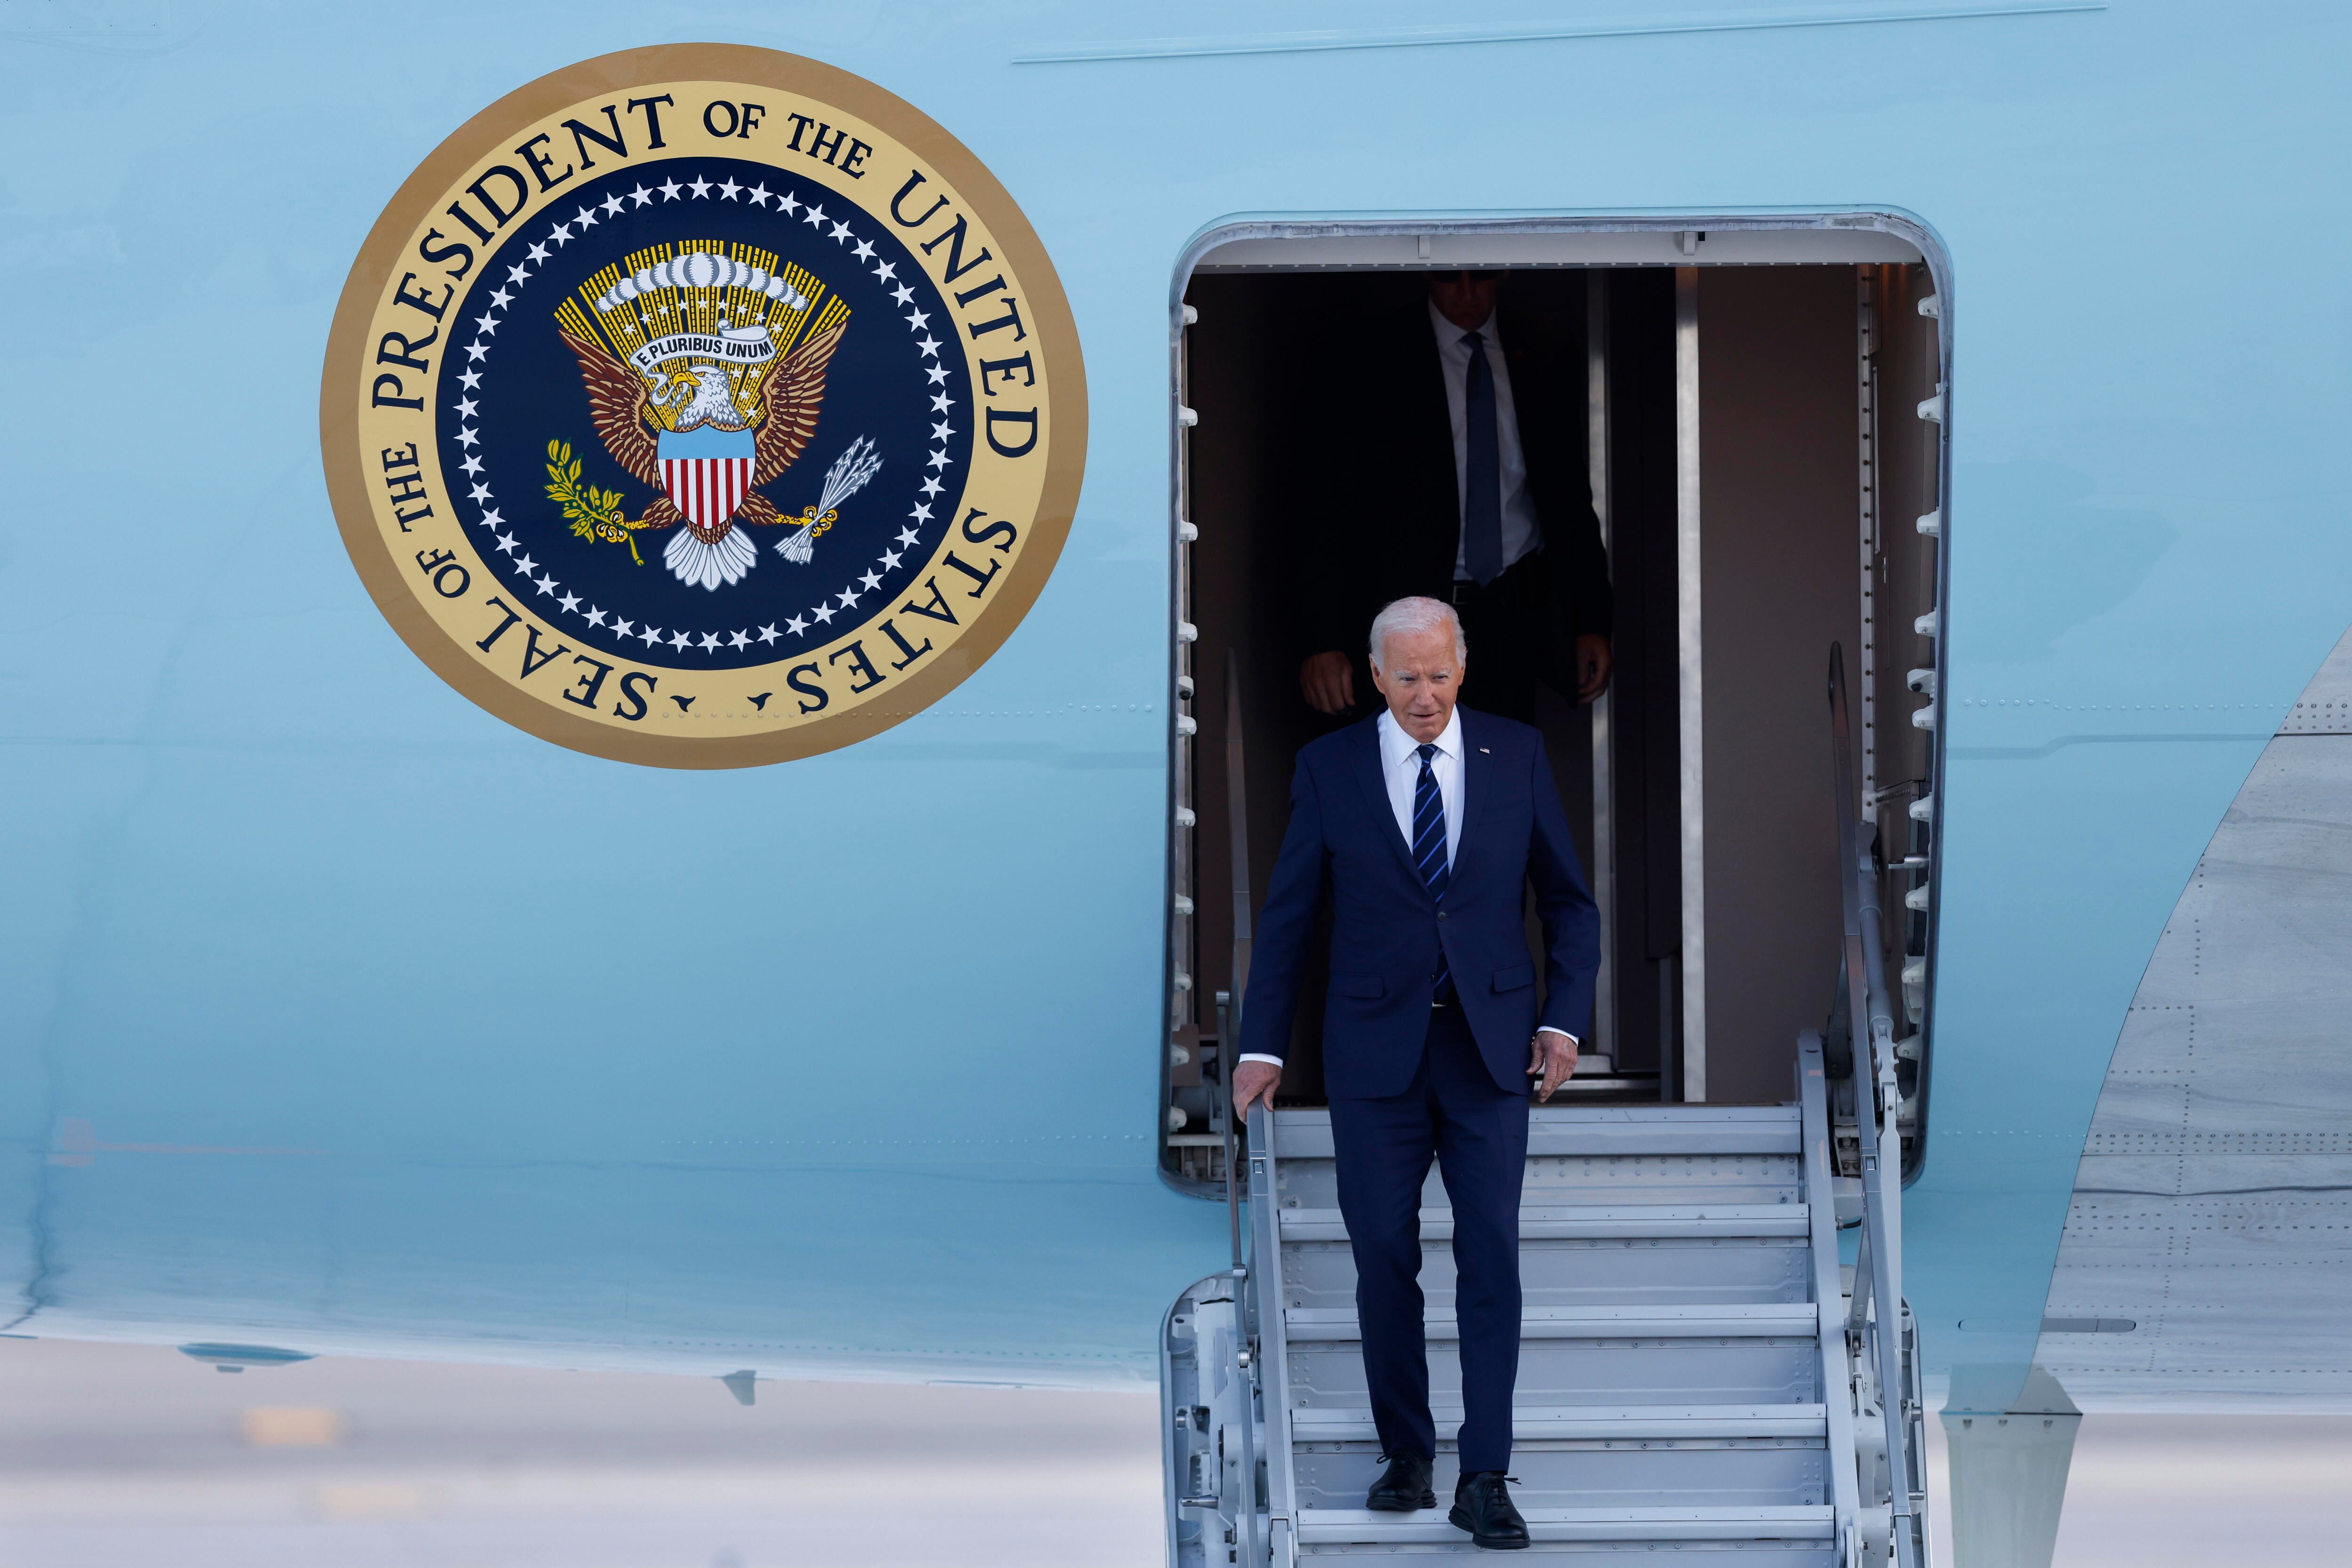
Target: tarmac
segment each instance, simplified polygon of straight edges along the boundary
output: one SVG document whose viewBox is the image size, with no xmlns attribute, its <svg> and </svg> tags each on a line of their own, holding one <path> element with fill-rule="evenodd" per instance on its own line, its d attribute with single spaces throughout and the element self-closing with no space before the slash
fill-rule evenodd
<svg viewBox="0 0 2352 1568">
<path fill-rule="evenodd" d="M 0 1563 L 37 1568 L 1160 1568 L 1163 1562 L 1156 1396 L 950 1386 L 763 1383 L 747 1409 L 714 1379 L 336 1359 L 223 1374 L 166 1348 L 0 1339 Z M 2344 1563 L 2352 1535 L 2352 1418 L 2091 1415 L 2079 1438 L 2055 1568 L 2299 1568 Z M 1937 1562 L 1953 1562 L 1941 1528 Z"/>
</svg>

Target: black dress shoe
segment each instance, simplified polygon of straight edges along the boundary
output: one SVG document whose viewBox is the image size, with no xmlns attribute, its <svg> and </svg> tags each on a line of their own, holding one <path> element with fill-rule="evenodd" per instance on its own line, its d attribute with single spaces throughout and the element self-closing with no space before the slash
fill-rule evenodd
<svg viewBox="0 0 2352 1568">
<path fill-rule="evenodd" d="M 1476 1547 L 1488 1550 L 1520 1550 L 1529 1546 L 1529 1536 L 1524 1520 L 1509 1498 L 1505 1473 L 1496 1470 L 1466 1473 L 1461 1477 L 1449 1517 L 1451 1523 L 1470 1532 Z"/>
<path fill-rule="evenodd" d="M 1393 1457 L 1383 1475 L 1371 1487 L 1365 1500 L 1367 1509 L 1383 1511 L 1409 1511 L 1434 1507 L 1435 1499 L 1432 1484 L 1433 1459 L 1426 1456 L 1407 1453 Z"/>
</svg>

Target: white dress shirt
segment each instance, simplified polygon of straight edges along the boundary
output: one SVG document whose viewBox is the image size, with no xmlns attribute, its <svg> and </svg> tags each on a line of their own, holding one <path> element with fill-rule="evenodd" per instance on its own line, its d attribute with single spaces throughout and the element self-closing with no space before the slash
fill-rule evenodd
<svg viewBox="0 0 2352 1568">
<path fill-rule="evenodd" d="M 1537 547 L 1541 536 L 1527 483 L 1527 471 L 1508 373 L 1496 334 L 1495 315 L 1490 314 L 1479 330 L 1494 382 L 1499 457 L 1502 560 L 1506 570 Z M 1444 317 L 1432 302 L 1428 308 L 1435 334 L 1450 415 L 1457 481 L 1457 503 L 1466 521 L 1467 446 L 1466 384 L 1471 352 L 1465 341 L 1465 331 Z M 1457 542 L 1455 580 L 1467 580 L 1466 533 Z"/>
<path fill-rule="evenodd" d="M 1402 728 L 1391 711 L 1383 710 L 1375 721 L 1388 796 L 1407 848 L 1413 845 L 1414 802 L 1420 770 L 1419 743 Z M 1450 871 L 1459 845 L 1463 824 L 1464 787 L 1461 723 L 1457 708 L 1434 742 L 1436 750 L 1429 761 L 1443 804 L 1446 832 L 1445 858 Z"/>
<path fill-rule="evenodd" d="M 1391 712 L 1383 710 L 1375 721 L 1387 793 L 1400 831 L 1409 849 L 1413 840 L 1413 808 L 1421 763 L 1418 742 L 1402 730 Z M 1440 793 L 1445 821 L 1447 867 L 1453 867 L 1462 834 L 1465 789 L 1461 722 L 1457 708 L 1436 741 L 1430 765 Z M 1284 1058 L 1267 1054 L 1242 1053 L 1237 1062 L 1258 1061 L 1280 1068 Z M 1537 1032 L 1558 1034 L 1576 1044 L 1576 1036 L 1546 1027 Z"/>
</svg>

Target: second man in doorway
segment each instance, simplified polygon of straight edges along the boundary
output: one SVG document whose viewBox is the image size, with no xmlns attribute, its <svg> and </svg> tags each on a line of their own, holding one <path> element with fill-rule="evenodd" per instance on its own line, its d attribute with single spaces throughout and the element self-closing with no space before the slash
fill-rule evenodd
<svg viewBox="0 0 2352 1568">
<path fill-rule="evenodd" d="M 1318 568 L 1328 586 L 1311 618 L 1326 646 L 1308 654 L 1299 669 L 1302 695 L 1319 712 L 1343 715 L 1366 698 L 1349 647 L 1374 608 L 1402 597 L 1422 595 L 1450 603 L 1482 651 L 1477 707 L 1524 722 L 1533 721 L 1538 681 L 1580 702 L 1604 689 L 1611 671 L 1609 569 L 1586 475 L 1586 404 L 1581 379 L 1499 333 L 1496 272 L 1432 274 L 1425 304 L 1366 333 L 1367 361 L 1333 380 L 1339 391 Z"/>
</svg>

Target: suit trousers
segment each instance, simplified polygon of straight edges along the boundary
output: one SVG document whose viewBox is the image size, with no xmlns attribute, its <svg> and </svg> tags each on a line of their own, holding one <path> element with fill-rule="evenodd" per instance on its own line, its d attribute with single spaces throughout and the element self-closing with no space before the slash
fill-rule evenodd
<svg viewBox="0 0 2352 1568">
<path fill-rule="evenodd" d="M 1330 1109 L 1339 1205 L 1353 1252 L 1363 1359 L 1377 1432 L 1385 1454 L 1436 1455 L 1424 1330 L 1419 1215 L 1423 1187 L 1434 1155 L 1452 1206 L 1464 1421 L 1457 1436 L 1463 1471 L 1507 1469 L 1522 1313 L 1518 1260 L 1518 1213 L 1528 1141 L 1529 1098 L 1497 1089 L 1458 1006 L 1433 1006 L 1422 1064 L 1403 1094 L 1375 1099 L 1331 1099 Z"/>
<path fill-rule="evenodd" d="M 1471 654 L 1463 685 L 1464 694 L 1475 709 L 1525 723 L 1535 723 L 1537 693 L 1543 678 L 1543 628 L 1547 623 L 1543 596 L 1546 564 L 1541 551 L 1530 552 L 1486 585 L 1456 578 L 1446 595 L 1461 620 Z"/>
</svg>

